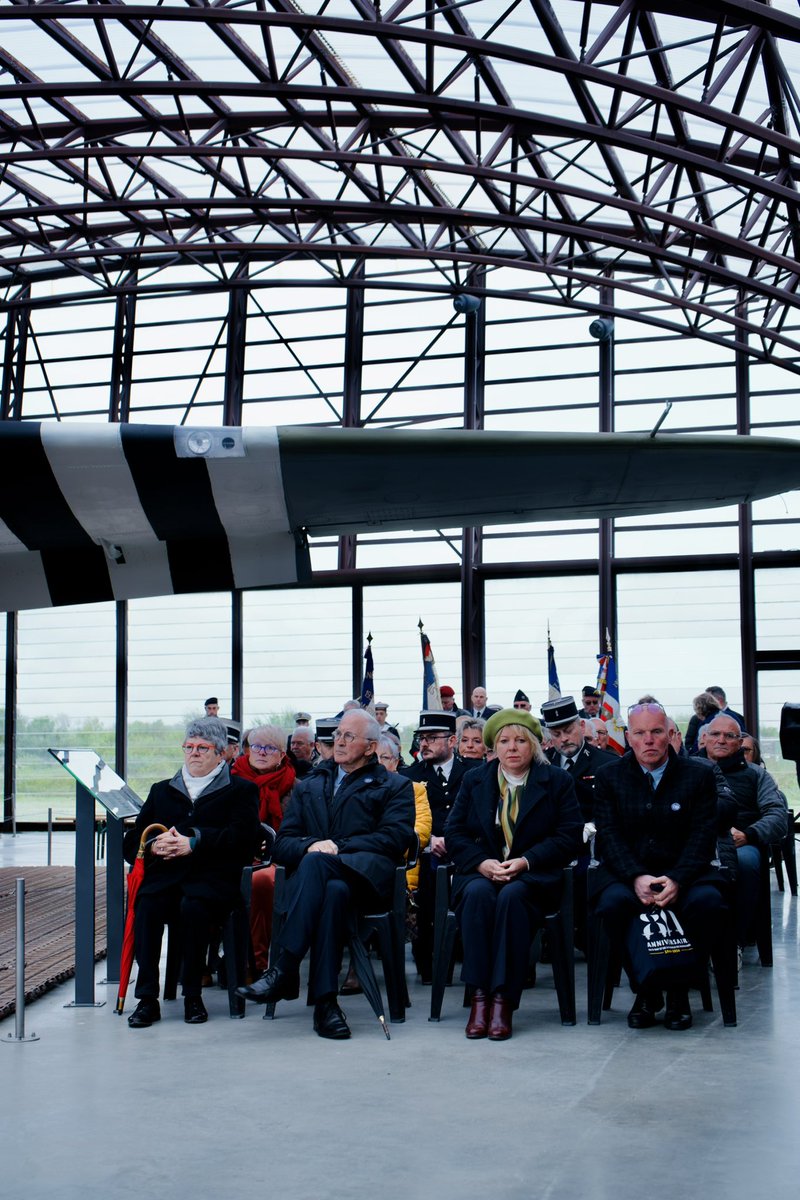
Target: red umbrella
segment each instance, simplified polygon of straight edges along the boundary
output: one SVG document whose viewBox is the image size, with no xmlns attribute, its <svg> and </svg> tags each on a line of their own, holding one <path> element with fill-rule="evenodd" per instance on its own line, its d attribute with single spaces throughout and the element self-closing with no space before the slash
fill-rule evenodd
<svg viewBox="0 0 800 1200">
<path fill-rule="evenodd" d="M 154 823 L 145 828 L 142 834 L 136 858 L 127 878 L 127 901 L 125 925 L 120 965 L 120 981 L 115 1012 L 118 1016 L 122 1014 L 134 956 L 134 935 L 135 899 L 144 876 L 146 851 L 154 833 L 167 832 L 166 827 L 158 823 Z"/>
</svg>

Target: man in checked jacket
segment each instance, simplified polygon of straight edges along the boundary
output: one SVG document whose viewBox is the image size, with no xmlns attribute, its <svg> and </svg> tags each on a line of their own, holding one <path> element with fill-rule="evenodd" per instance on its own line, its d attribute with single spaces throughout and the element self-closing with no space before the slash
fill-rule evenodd
<svg viewBox="0 0 800 1200">
<path fill-rule="evenodd" d="M 622 938 L 639 913 L 652 906 L 675 911 L 693 945 L 706 949 L 719 934 L 726 904 L 726 885 L 716 860 L 717 791 L 714 773 L 703 762 L 678 756 L 670 745 L 667 714 L 659 703 L 641 703 L 629 709 L 628 738 L 632 752 L 616 762 L 600 768 L 595 779 L 596 852 L 601 864 L 590 872 L 590 886 L 595 912 L 606 920 L 614 937 Z M 632 1029 L 651 1027 L 664 1003 L 662 992 L 651 985 L 640 987 L 627 1021 Z M 686 987 L 667 988 L 665 1027 L 676 1031 L 690 1028 L 692 1020 Z"/>
</svg>

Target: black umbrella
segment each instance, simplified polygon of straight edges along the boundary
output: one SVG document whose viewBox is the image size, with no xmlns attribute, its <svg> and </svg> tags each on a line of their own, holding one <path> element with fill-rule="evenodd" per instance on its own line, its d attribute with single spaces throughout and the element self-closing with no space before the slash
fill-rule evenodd
<svg viewBox="0 0 800 1200">
<path fill-rule="evenodd" d="M 381 993 L 367 950 L 358 932 L 357 916 L 352 913 L 349 934 L 349 946 L 351 962 L 366 997 L 380 1023 L 387 1040 L 391 1037 L 386 1020 Z"/>
</svg>

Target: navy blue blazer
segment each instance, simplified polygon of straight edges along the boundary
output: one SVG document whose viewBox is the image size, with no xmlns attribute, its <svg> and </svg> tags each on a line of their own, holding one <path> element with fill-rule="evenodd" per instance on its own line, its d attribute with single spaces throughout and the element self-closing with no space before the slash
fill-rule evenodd
<svg viewBox="0 0 800 1200">
<path fill-rule="evenodd" d="M 583 823 L 573 781 L 567 772 L 548 764 L 532 763 L 522 798 L 509 857 L 527 858 L 530 869 L 517 877 L 521 880 L 542 885 L 554 885 L 560 881 L 561 871 L 581 852 Z M 472 770 L 465 776 L 445 828 L 447 853 L 457 868 L 452 888 L 454 901 L 469 880 L 477 875 L 479 864 L 486 859 L 501 858 L 502 835 L 497 822 L 500 795 L 498 765 L 495 760 Z"/>
</svg>

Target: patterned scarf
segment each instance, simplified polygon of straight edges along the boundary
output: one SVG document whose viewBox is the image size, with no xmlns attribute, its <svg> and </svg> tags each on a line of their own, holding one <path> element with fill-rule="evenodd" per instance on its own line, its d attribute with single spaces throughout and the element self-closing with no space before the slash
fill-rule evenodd
<svg viewBox="0 0 800 1200">
<path fill-rule="evenodd" d="M 519 810 L 519 803 L 526 784 L 529 772 L 526 772 L 520 781 L 511 784 L 503 772 L 502 768 L 498 766 L 498 781 L 500 792 L 500 801 L 498 819 L 503 835 L 505 846 L 504 858 L 508 857 L 512 843 Z"/>
</svg>

